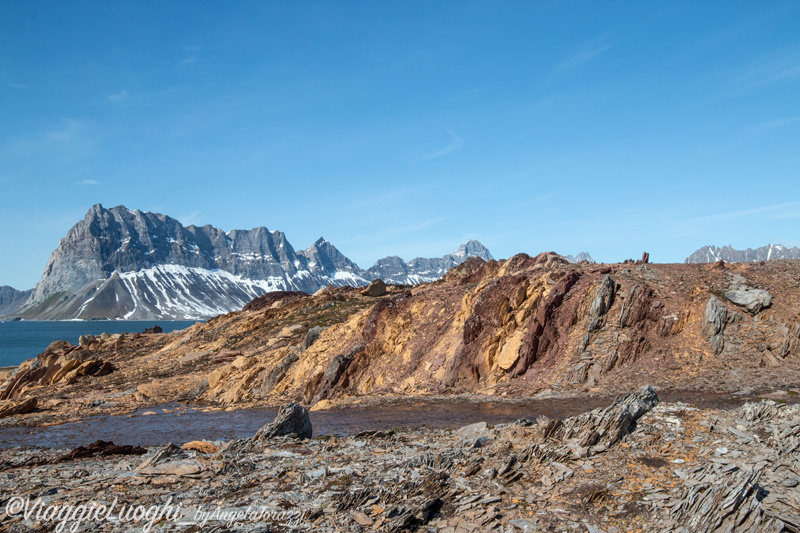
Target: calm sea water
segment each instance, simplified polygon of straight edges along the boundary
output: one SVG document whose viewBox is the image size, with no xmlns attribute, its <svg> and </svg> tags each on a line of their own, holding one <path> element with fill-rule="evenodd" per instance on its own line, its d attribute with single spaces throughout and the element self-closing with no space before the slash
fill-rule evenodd
<svg viewBox="0 0 800 533">
<path fill-rule="evenodd" d="M 79 337 L 86 334 L 99 335 L 105 332 L 110 334 L 127 332 L 129 333 L 140 332 L 149 327 L 157 325 L 167 332 L 183 329 L 195 324 L 195 321 L 20 321 L 16 322 L 0 322 L 0 367 L 7 366 L 15 366 L 26 360 L 34 357 L 45 350 L 49 344 L 57 340 L 65 340 L 77 345 Z"/>
</svg>

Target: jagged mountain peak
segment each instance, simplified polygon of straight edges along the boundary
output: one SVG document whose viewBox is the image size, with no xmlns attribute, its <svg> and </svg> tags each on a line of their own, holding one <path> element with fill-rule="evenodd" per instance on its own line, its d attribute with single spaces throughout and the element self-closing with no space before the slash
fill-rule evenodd
<svg viewBox="0 0 800 533">
<path fill-rule="evenodd" d="M 25 317 L 42 319 L 101 318 L 148 319 L 155 318 L 205 318 L 240 308 L 250 300 L 266 292 L 280 290 L 296 290 L 312 293 L 328 284 L 361 286 L 378 277 L 388 283 L 409 284 L 439 279 L 450 269 L 473 255 L 491 259 L 488 250 L 476 241 L 466 242 L 454 253 L 432 259 L 419 258 L 407 264 L 396 255 L 380 260 L 369 270 L 363 270 L 322 236 L 306 250 L 295 251 L 284 232 L 261 226 L 248 230 L 223 231 L 212 226 L 184 226 L 178 220 L 162 214 L 130 209 L 122 205 L 107 209 L 98 203 L 91 207 L 84 218 L 70 229 L 50 258 L 41 279 L 19 314 Z"/>
<path fill-rule="evenodd" d="M 709 245 L 702 247 L 691 254 L 685 261 L 685 263 L 709 263 L 721 260 L 732 263 L 737 262 L 752 262 L 782 259 L 800 259 L 800 248 L 796 247 L 791 248 L 778 244 L 777 245 L 770 244 L 754 249 L 738 250 L 729 245 L 720 247 Z"/>
<path fill-rule="evenodd" d="M 583 261 L 587 261 L 589 263 L 595 263 L 595 262 L 588 252 L 581 252 L 575 256 L 569 254 L 565 255 L 562 255 L 562 257 L 571 263 L 578 263 Z"/>
</svg>

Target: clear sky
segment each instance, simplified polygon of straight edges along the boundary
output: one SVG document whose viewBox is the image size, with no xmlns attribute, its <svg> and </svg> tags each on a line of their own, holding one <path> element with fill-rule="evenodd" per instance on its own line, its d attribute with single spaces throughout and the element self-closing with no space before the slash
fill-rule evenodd
<svg viewBox="0 0 800 533">
<path fill-rule="evenodd" d="M 139 1 L 11 1 L 0 2 L 0 283 L 33 288 L 58 241 L 95 203 L 165 213 L 185 223 L 210 224 L 226 230 L 263 226 L 284 231 L 297 250 L 323 236 L 365 269 L 382 256 L 441 256 L 471 237 L 482 241 L 498 259 L 522 252 L 590 253 L 597 261 L 616 262 L 649 251 L 654 262 L 679 262 L 705 244 L 755 247 L 771 243 L 797 246 L 800 217 L 800 2 L 689 2 L 381 1 L 349 2 Z"/>
</svg>

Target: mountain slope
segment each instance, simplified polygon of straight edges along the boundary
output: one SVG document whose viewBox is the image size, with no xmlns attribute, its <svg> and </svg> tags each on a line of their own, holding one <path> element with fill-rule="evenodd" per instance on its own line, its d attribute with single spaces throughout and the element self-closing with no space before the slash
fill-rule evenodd
<svg viewBox="0 0 800 533">
<path fill-rule="evenodd" d="M 32 293 L 32 289 L 25 291 L 20 291 L 9 286 L 0 286 L 0 315 L 8 314 L 12 313 L 24 305 Z"/>
<path fill-rule="evenodd" d="M 283 233 L 262 227 L 225 232 L 210 225 L 185 227 L 175 219 L 161 214 L 131 210 L 123 206 L 107 209 L 98 204 L 91 208 L 84 219 L 71 228 L 49 259 L 43 275 L 26 304 L 14 313 L 29 319 L 202 319 L 239 309 L 246 303 L 265 292 L 287 290 L 312 293 L 326 286 L 362 286 L 379 277 L 390 283 L 401 284 L 435 280 L 470 256 L 492 259 L 488 250 L 476 241 L 470 241 L 451 254 L 435 259 L 415 259 L 408 263 L 397 257 L 381 259 L 370 270 L 363 270 L 322 237 L 306 250 L 296 252 Z"/>
<path fill-rule="evenodd" d="M 510 398 L 564 398 L 574 395 L 612 395 L 647 384 L 673 391 L 706 391 L 727 402 L 735 395 L 782 390 L 780 398 L 789 400 L 800 382 L 799 261 L 720 265 L 649 264 L 632 270 L 629 264 L 570 264 L 551 252 L 533 258 L 522 253 L 503 262 L 471 258 L 449 272 L 440 282 L 408 287 L 389 285 L 387 294 L 376 298 L 354 287 L 327 288 L 314 294 L 280 292 L 264 295 L 242 309 L 176 333 L 101 337 L 75 347 L 60 342 L 38 357 L 37 367 L 24 366 L 5 386 L 5 398 L 37 397 L 43 406 L 59 398 L 54 409 L 69 415 L 102 398 L 128 411 L 187 399 L 219 406 L 275 405 L 295 401 L 322 407 L 340 402 L 467 393 Z M 114 367 L 111 375 L 82 378 L 55 386 L 49 380 L 60 365 L 104 361 Z M 743 294 L 766 296 L 765 306 L 753 308 Z"/>
<path fill-rule="evenodd" d="M 790 248 L 780 245 L 774 245 L 771 244 L 755 249 L 738 250 L 729 245 L 721 247 L 711 246 L 705 246 L 692 253 L 685 261 L 685 263 L 710 263 L 715 262 L 721 259 L 726 262 L 735 263 L 754 262 L 778 259 L 800 259 L 800 248 L 796 247 Z"/>
</svg>

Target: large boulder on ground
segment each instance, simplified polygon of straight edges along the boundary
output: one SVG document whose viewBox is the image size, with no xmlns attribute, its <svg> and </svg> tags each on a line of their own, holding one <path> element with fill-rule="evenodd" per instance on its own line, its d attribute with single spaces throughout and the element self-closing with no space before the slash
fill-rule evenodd
<svg viewBox="0 0 800 533">
<path fill-rule="evenodd" d="M 285 436 L 302 439 L 307 439 L 312 437 L 312 425 L 309 416 L 308 410 L 296 403 L 290 403 L 281 409 L 273 422 L 264 426 L 254 435 L 253 440 L 257 441 L 280 436 Z"/>
<path fill-rule="evenodd" d="M 726 292 L 725 297 L 732 302 L 747 309 L 753 315 L 758 314 L 762 309 L 770 307 L 771 303 L 771 296 L 765 289 L 741 288 L 740 289 L 732 290 Z"/>
<path fill-rule="evenodd" d="M 367 295 L 374 297 L 384 296 L 387 292 L 386 284 L 379 278 L 372 281 L 368 287 L 366 291 Z"/>
</svg>

